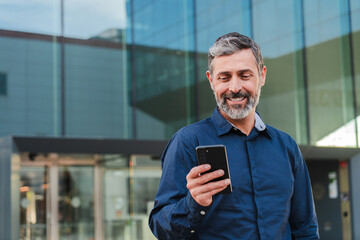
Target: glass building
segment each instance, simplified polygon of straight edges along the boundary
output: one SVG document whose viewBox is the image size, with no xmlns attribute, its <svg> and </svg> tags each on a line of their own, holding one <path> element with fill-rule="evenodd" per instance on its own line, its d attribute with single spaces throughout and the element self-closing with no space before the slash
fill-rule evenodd
<svg viewBox="0 0 360 240">
<path fill-rule="evenodd" d="M 299 144 L 309 168 L 322 239 L 360 239 L 360 180 L 360 38 L 360 0 L 154 0 L 89 0 L 18 1 L 2 0 L 0 4 L 0 239 L 97 239 L 154 239 L 147 225 L 148 214 L 151 209 L 161 174 L 159 158 L 169 138 L 181 127 L 210 116 L 216 105 L 206 75 L 208 49 L 220 35 L 236 31 L 252 37 L 261 47 L 268 73 L 258 110 L 265 122 L 291 135 Z"/>
</svg>

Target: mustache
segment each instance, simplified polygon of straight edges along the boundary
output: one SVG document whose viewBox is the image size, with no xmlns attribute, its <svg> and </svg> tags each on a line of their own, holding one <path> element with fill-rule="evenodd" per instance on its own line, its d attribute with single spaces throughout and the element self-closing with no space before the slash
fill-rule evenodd
<svg viewBox="0 0 360 240">
<path fill-rule="evenodd" d="M 251 96 L 251 94 L 245 91 L 240 91 L 236 93 L 232 92 L 229 93 L 225 92 L 225 93 L 221 95 L 221 98 L 248 98 L 248 100 Z"/>
</svg>

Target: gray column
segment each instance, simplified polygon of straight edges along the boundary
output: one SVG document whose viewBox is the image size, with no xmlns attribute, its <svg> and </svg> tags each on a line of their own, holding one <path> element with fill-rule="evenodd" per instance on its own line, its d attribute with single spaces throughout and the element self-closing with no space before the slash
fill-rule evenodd
<svg viewBox="0 0 360 240">
<path fill-rule="evenodd" d="M 351 187 L 350 192 L 352 204 L 351 206 L 352 208 L 352 218 L 353 222 L 352 226 L 353 230 L 353 239 L 360 239 L 360 228 L 357 226 L 360 226 L 360 205 L 358 204 L 360 201 L 360 154 L 350 159 L 350 169 Z"/>
<path fill-rule="evenodd" d="M 9 138 L 2 138 L 0 141 L 0 239 L 11 239 L 11 142 Z"/>
<path fill-rule="evenodd" d="M 17 154 L 13 155 L 14 145 L 11 137 L 0 138 L 0 239 L 4 239 L 12 240 L 19 239 L 19 217 L 19 180 L 20 160 Z"/>
</svg>

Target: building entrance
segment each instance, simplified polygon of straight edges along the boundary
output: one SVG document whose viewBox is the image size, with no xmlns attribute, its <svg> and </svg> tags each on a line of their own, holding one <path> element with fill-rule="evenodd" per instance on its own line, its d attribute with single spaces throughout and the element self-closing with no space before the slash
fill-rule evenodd
<svg viewBox="0 0 360 240">
<path fill-rule="evenodd" d="M 30 154 L 22 154 L 20 174 L 20 239 L 94 239 L 96 229 L 94 215 L 95 207 L 98 203 L 95 192 L 95 173 L 96 159 L 92 155 L 62 156 L 57 154 L 39 155 Z"/>
<path fill-rule="evenodd" d="M 20 227 L 19 238 L 25 240 L 32 239 L 71 240 L 122 239 L 126 240 L 141 239 L 145 240 L 154 239 L 147 225 L 148 213 L 152 206 L 154 197 L 158 186 L 161 173 L 160 162 L 150 156 L 92 155 L 80 155 L 42 154 L 22 153 L 21 158 L 19 197 Z"/>
</svg>

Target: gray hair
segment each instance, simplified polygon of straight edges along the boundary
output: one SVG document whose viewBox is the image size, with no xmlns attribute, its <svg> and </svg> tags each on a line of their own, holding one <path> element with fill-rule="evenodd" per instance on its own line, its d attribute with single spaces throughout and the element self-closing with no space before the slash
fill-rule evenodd
<svg viewBox="0 0 360 240">
<path fill-rule="evenodd" d="M 222 36 L 217 39 L 212 47 L 210 47 L 208 54 L 208 69 L 211 75 L 212 73 L 212 62 L 215 57 L 218 56 L 232 55 L 232 54 L 243 49 L 251 49 L 255 57 L 258 70 L 260 75 L 262 70 L 264 66 L 263 59 L 259 45 L 250 38 L 244 35 L 242 35 L 236 32 L 232 32 Z"/>
</svg>

